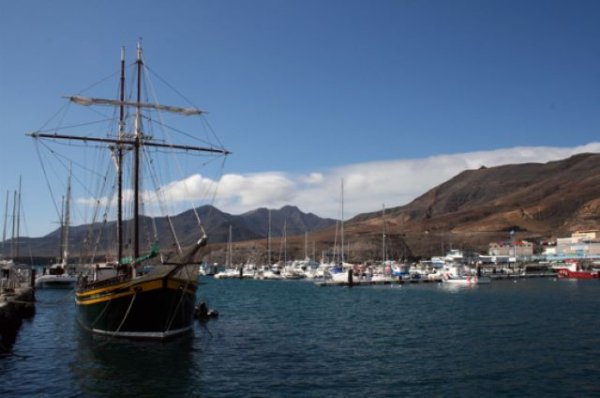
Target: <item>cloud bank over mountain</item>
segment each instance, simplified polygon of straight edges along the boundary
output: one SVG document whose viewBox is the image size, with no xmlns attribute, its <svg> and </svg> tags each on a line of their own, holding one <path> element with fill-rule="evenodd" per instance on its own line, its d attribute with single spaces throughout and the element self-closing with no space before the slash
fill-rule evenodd
<svg viewBox="0 0 600 398">
<path fill-rule="evenodd" d="M 360 213 L 375 211 L 384 204 L 388 207 L 400 206 L 408 203 L 425 192 L 465 170 L 509 164 L 542 163 L 566 158 L 578 153 L 591 152 L 600 152 L 600 143 L 591 143 L 585 145 L 569 148 L 545 147 L 520 147 L 483 151 L 434 156 L 423 158 L 382 161 L 345 165 L 329 170 L 316 170 L 308 174 L 295 175 L 275 171 L 270 172 L 240 175 L 227 174 L 222 177 L 216 194 L 215 205 L 224 211 L 236 214 L 260 207 L 278 208 L 287 204 L 293 204 L 305 211 L 314 213 L 322 217 L 341 218 L 341 181 L 344 180 L 344 217 L 349 218 Z"/>
<path fill-rule="evenodd" d="M 344 189 L 344 218 L 348 219 L 360 213 L 375 211 L 383 206 L 390 207 L 400 206 L 410 202 L 430 189 L 446 181 L 465 170 L 510 164 L 541 163 L 563 159 L 578 153 L 591 152 L 600 152 L 600 143 L 590 143 L 585 145 L 568 148 L 552 147 L 519 147 L 433 156 L 424 158 L 389 160 L 343 165 L 329 170 L 315 170 L 307 174 L 294 174 L 277 171 L 246 174 L 224 174 L 218 181 L 196 174 L 182 180 L 173 182 L 161 188 L 161 195 L 171 206 L 170 214 L 188 209 L 191 203 L 199 206 L 201 199 L 213 198 L 213 204 L 221 210 L 233 214 L 240 214 L 260 207 L 279 208 L 285 205 L 294 205 L 306 212 L 311 212 L 321 217 L 341 218 L 341 184 L 343 179 Z M 146 193 L 146 204 L 152 201 L 150 193 Z"/>
</svg>

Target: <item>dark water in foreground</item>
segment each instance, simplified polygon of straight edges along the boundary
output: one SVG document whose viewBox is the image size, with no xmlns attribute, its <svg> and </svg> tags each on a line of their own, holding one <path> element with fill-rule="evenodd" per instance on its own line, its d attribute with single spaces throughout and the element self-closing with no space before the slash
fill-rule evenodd
<svg viewBox="0 0 600 398">
<path fill-rule="evenodd" d="M 600 396 L 600 283 L 596 281 L 566 281 L 544 280 L 496 281 L 490 285 L 450 290 L 444 284 L 342 288 L 321 288 L 307 282 L 251 281 L 205 279 L 198 296 L 220 312 L 220 319 L 208 323 L 206 329 L 197 324 L 194 335 L 167 344 L 130 342 L 89 337 L 77 328 L 72 292 L 61 290 L 37 291 L 36 317 L 23 323 L 11 356 L 0 359 L 0 396 L 129 396 L 133 397 L 156 396 L 241 396 L 324 396 L 386 397 L 407 396 Z"/>
</svg>

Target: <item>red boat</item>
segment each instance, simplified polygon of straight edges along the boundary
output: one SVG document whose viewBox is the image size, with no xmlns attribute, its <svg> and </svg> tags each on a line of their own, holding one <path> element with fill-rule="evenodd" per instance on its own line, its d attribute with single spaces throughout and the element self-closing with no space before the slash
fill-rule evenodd
<svg viewBox="0 0 600 398">
<path fill-rule="evenodd" d="M 561 278 L 578 279 L 600 279 L 600 270 L 596 269 L 587 270 L 582 268 L 581 264 L 576 261 L 567 261 L 564 266 L 558 267 L 554 267 L 557 272 L 557 276 Z"/>
</svg>

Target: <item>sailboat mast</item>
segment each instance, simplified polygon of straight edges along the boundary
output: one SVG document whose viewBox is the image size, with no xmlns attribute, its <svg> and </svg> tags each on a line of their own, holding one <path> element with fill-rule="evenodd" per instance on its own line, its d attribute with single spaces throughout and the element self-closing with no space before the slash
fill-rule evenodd
<svg viewBox="0 0 600 398">
<path fill-rule="evenodd" d="M 137 102 L 135 120 L 134 160 L 134 242 L 134 258 L 137 259 L 140 254 L 140 239 L 139 234 L 140 230 L 139 213 L 140 179 L 140 150 L 142 137 L 141 128 L 141 91 L 142 55 L 142 51 L 140 43 L 138 43 L 137 52 L 137 58 L 136 62 L 137 68 Z"/>
<path fill-rule="evenodd" d="M 383 223 L 382 230 L 382 261 L 385 265 L 386 257 L 386 234 L 385 213 L 385 204 L 383 204 L 382 207 L 382 225 Z"/>
<path fill-rule="evenodd" d="M 3 255 L 4 253 L 5 246 L 7 227 L 8 210 L 9 198 L 9 190 L 7 190 L 6 195 L 5 210 L 4 217 L 3 236 L 2 241 L 3 239 L 2 247 L 3 251 Z"/>
<path fill-rule="evenodd" d="M 61 204 L 60 225 L 60 238 L 59 251 L 57 259 L 57 262 L 60 261 L 62 262 L 63 258 L 64 242 L 65 242 L 64 237 L 64 232 L 65 202 L 65 198 L 63 195 L 61 198 Z"/>
<path fill-rule="evenodd" d="M 286 266 L 287 262 L 287 218 L 285 218 L 284 221 L 284 227 L 283 231 L 284 241 L 284 267 Z"/>
<path fill-rule="evenodd" d="M 16 234 L 15 236 L 16 229 L 17 197 L 17 191 L 13 191 L 13 204 L 12 225 L 11 247 L 11 259 L 15 259 L 16 255 L 15 248 L 15 244 Z"/>
<path fill-rule="evenodd" d="M 344 182 L 342 178 L 341 183 L 341 260 L 343 266 L 344 260 Z"/>
<path fill-rule="evenodd" d="M 65 267 L 68 263 L 69 251 L 69 237 L 70 215 L 70 211 L 71 189 L 71 174 L 72 172 L 70 167 L 67 187 L 67 191 L 64 206 L 65 206 L 64 210 L 63 229 L 64 227 L 63 238 L 63 242 L 62 263 Z"/>
<path fill-rule="evenodd" d="M 18 200 L 17 207 L 17 219 L 16 234 L 17 240 L 15 248 L 15 260 L 18 258 L 19 254 L 19 248 L 20 226 L 21 204 L 21 197 L 22 179 L 20 175 L 19 180 L 19 187 L 17 199 Z"/>
<path fill-rule="evenodd" d="M 230 223 L 229 228 L 228 241 L 226 259 L 226 267 L 231 270 L 232 262 L 232 226 Z"/>
<path fill-rule="evenodd" d="M 122 171 L 123 155 L 123 151 L 122 147 L 119 143 L 117 146 L 117 183 L 118 187 L 117 202 L 117 262 L 120 262 L 123 257 L 123 175 Z M 124 107 L 125 91 L 125 50 L 123 46 L 121 49 L 121 65 L 120 88 L 120 99 L 121 103 L 119 111 L 119 140 L 124 140 L 125 122 L 125 111 Z"/>
<path fill-rule="evenodd" d="M 305 259 L 308 259 L 308 234 L 306 230 L 305 232 L 305 238 L 304 247 L 305 255 Z"/>
<path fill-rule="evenodd" d="M 269 208 L 268 213 L 268 256 L 268 260 L 267 258 L 269 269 L 271 265 L 271 211 Z"/>
</svg>

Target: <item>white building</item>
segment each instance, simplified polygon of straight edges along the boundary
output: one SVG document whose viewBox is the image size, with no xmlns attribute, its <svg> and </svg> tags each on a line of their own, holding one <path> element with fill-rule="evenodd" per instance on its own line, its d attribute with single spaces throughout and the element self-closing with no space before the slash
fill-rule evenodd
<svg viewBox="0 0 600 398">
<path fill-rule="evenodd" d="M 571 237 L 561 238 L 557 238 L 555 250 L 553 252 L 547 249 L 544 254 L 548 256 L 564 257 L 568 258 L 573 257 L 579 258 L 594 257 L 600 257 L 600 231 L 596 230 L 589 230 L 587 231 L 578 231 L 573 233 Z"/>
<path fill-rule="evenodd" d="M 499 256 L 522 257 L 529 257 L 533 256 L 534 247 L 533 243 L 526 241 L 503 241 L 499 242 L 493 242 L 489 244 L 488 255 L 491 256 Z"/>
</svg>

